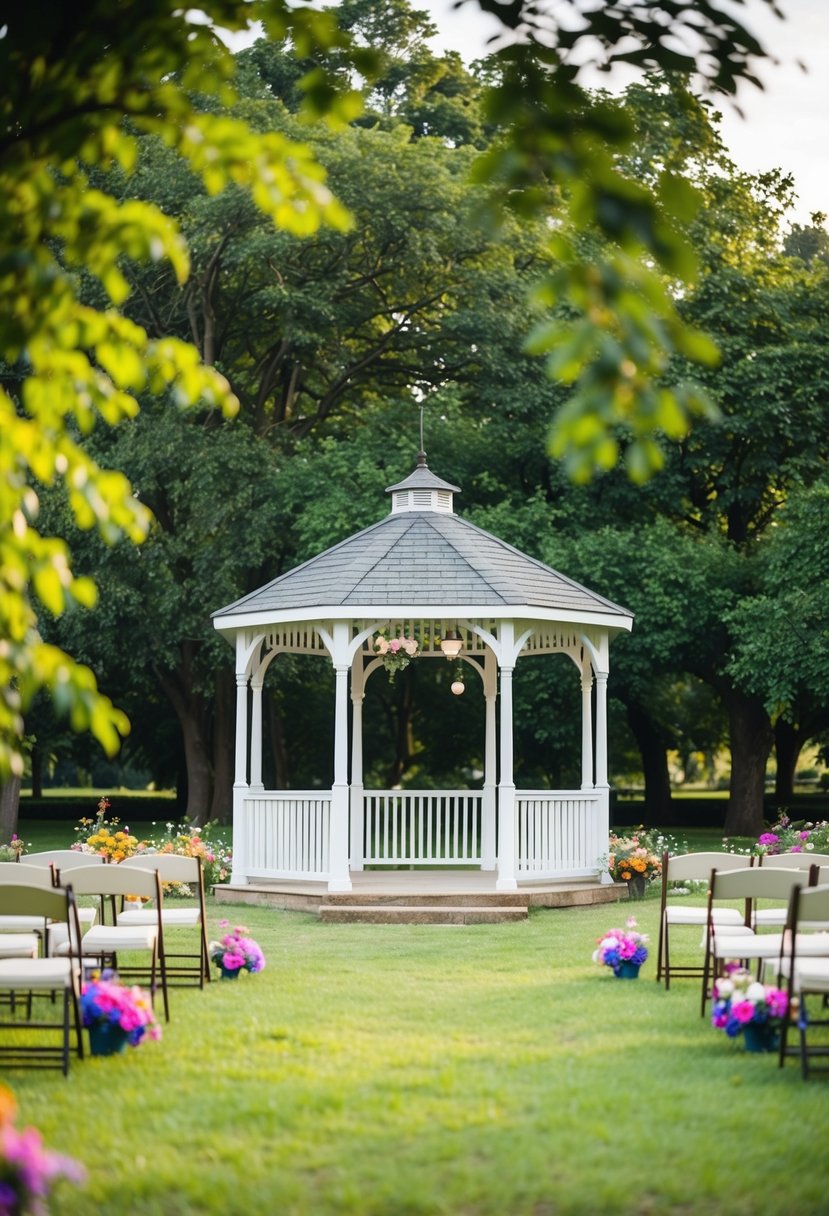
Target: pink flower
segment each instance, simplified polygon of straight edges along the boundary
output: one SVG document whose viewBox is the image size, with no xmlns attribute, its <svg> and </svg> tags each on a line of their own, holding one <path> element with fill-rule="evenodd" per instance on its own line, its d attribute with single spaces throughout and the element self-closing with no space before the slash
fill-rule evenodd
<svg viewBox="0 0 829 1216">
<path fill-rule="evenodd" d="M 244 966 L 245 960 L 245 956 L 240 953 L 228 950 L 225 954 L 222 960 L 222 965 L 228 970 L 235 970 Z"/>
<path fill-rule="evenodd" d="M 399 651 L 401 647 L 401 643 L 399 639 L 395 638 L 389 644 L 388 648 L 394 655 Z"/>
<path fill-rule="evenodd" d="M 731 1011 L 731 1015 L 739 1022 L 743 1024 L 749 1023 L 754 1019 L 755 1007 L 752 1001 L 740 1001 L 732 1004 Z"/>
<path fill-rule="evenodd" d="M 779 989 L 767 989 L 766 999 L 771 1017 L 781 1017 L 785 1016 L 788 1003 L 787 993 Z"/>
</svg>

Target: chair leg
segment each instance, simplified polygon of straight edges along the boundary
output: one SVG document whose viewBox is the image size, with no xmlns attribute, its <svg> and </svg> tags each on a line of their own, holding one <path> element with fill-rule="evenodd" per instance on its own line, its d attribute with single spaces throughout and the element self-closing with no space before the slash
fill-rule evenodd
<svg viewBox="0 0 829 1216">
<path fill-rule="evenodd" d="M 660 925 L 657 952 L 658 967 L 656 979 L 658 983 L 661 982 L 663 971 L 663 952 L 665 945 L 664 941 L 666 929 L 664 908 L 660 916 Z"/>
<path fill-rule="evenodd" d="M 808 1020 L 805 1000 L 805 996 L 801 994 L 800 999 L 798 1017 L 799 1044 L 800 1050 L 801 1072 L 804 1080 L 809 1080 L 808 1048 L 807 1043 L 807 1030 Z"/>
<path fill-rule="evenodd" d="M 70 994 L 68 988 L 64 988 L 63 995 L 63 1017 L 62 1021 L 63 1037 L 62 1062 L 62 1070 L 64 1077 L 68 1076 L 70 1051 L 69 1047 L 70 1039 L 69 1013 L 70 1007 Z"/>
</svg>

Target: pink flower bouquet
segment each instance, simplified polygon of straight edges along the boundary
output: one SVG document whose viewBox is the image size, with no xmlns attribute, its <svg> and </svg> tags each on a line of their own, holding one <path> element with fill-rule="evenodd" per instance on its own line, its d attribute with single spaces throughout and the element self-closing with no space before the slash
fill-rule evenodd
<svg viewBox="0 0 829 1216">
<path fill-rule="evenodd" d="M 265 965 L 265 956 L 255 940 L 248 936 L 248 930 L 243 926 L 237 926 L 230 932 L 225 933 L 219 942 L 211 942 L 209 946 L 210 957 L 214 963 L 229 972 L 244 970 L 254 973 L 261 971 Z M 226 919 L 220 922 L 220 927 L 225 928 L 230 924 Z"/>
<path fill-rule="evenodd" d="M 130 1045 L 137 1046 L 145 1036 L 156 1040 L 161 1038 L 161 1028 L 156 1021 L 149 994 L 136 986 L 127 987 L 119 982 L 116 973 L 104 971 L 100 977 L 87 982 L 83 985 L 80 1003 L 83 1025 L 88 1028 L 108 1023 L 117 1026 L 126 1033 Z"/>
</svg>

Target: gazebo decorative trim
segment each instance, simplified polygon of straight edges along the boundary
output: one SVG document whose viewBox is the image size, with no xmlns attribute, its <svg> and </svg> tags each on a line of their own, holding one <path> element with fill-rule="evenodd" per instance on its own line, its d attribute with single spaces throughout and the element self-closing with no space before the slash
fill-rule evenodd
<svg viewBox="0 0 829 1216">
<path fill-rule="evenodd" d="M 307 878 L 325 881 L 331 891 L 351 890 L 351 873 L 375 865 L 468 866 L 497 870 L 496 888 L 514 891 L 521 880 L 602 876 L 609 820 L 606 708 L 610 637 L 633 626 L 631 613 L 455 515 L 452 499 L 458 488 L 431 473 L 421 452 L 411 476 L 390 487 L 393 511 L 385 518 L 213 614 L 215 627 L 235 646 L 237 692 L 236 771 L 234 786 L 234 885 L 261 879 Z M 480 791 L 366 791 L 363 786 L 362 705 L 367 680 L 381 665 L 372 641 L 381 628 L 390 636 L 415 637 L 421 658 L 443 658 L 439 640 L 453 629 L 463 641 L 462 661 L 478 670 L 485 703 L 485 771 Z M 266 670 L 281 652 L 329 657 L 335 671 L 334 779 L 330 791 L 265 791 L 262 779 L 262 691 Z M 513 779 L 512 672 L 520 656 L 566 653 L 580 671 L 582 697 L 582 784 L 578 791 L 516 791 Z"/>
</svg>

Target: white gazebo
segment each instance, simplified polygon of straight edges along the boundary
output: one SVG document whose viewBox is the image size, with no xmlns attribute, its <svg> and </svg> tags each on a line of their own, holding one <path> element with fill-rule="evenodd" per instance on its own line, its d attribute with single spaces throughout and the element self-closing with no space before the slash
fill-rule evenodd
<svg viewBox="0 0 829 1216">
<path fill-rule="evenodd" d="M 454 514 L 455 487 L 432 474 L 421 451 L 414 473 L 388 490 L 393 502 L 389 516 L 213 614 L 214 625 L 235 646 L 237 695 L 232 886 L 299 881 L 319 883 L 330 892 L 350 892 L 355 873 L 383 867 L 406 867 L 432 871 L 463 868 L 494 872 L 495 890 L 509 893 L 530 882 L 603 878 L 609 824 L 607 745 L 607 690 L 610 638 L 632 628 L 632 614 Z M 384 665 L 373 644 L 381 629 L 387 638 L 414 637 L 419 647 L 417 660 L 446 657 L 447 635 L 461 641 L 460 659 L 477 674 L 485 704 L 485 764 L 481 788 L 461 790 L 365 789 L 363 777 L 362 705 L 367 681 Z M 271 661 L 285 653 L 314 655 L 333 664 L 335 675 L 334 777 L 330 790 L 265 790 L 262 777 L 262 691 Z M 581 786 L 575 790 L 516 790 L 513 774 L 513 672 L 518 661 L 553 652 L 567 655 L 576 666 L 581 688 Z"/>
</svg>

